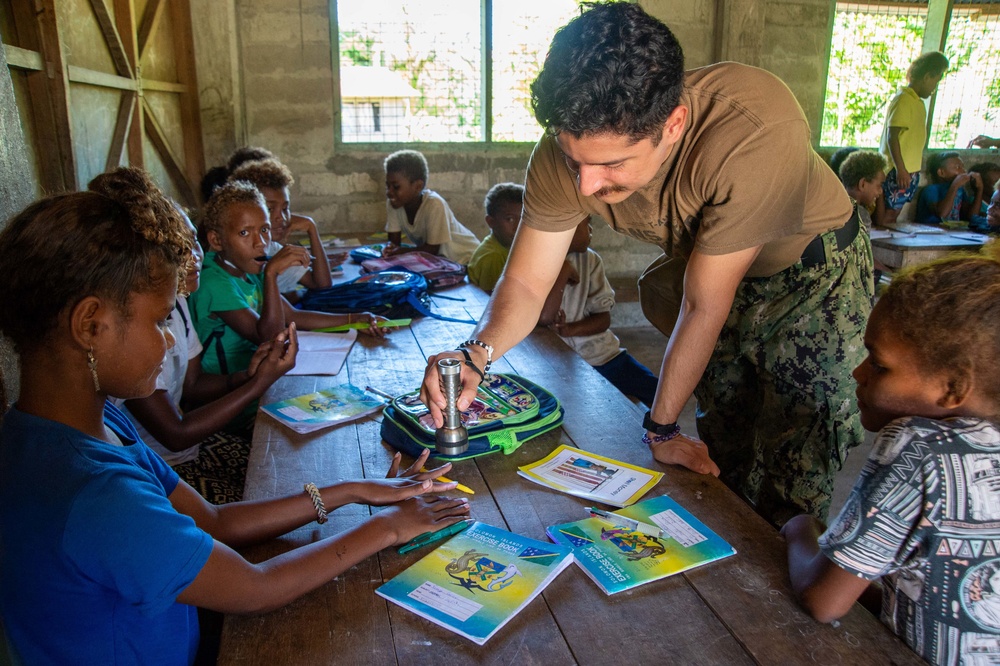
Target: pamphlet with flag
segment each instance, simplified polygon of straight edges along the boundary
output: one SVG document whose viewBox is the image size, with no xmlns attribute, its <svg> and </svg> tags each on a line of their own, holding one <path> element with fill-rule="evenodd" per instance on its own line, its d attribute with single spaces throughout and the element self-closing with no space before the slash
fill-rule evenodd
<svg viewBox="0 0 1000 666">
<path fill-rule="evenodd" d="M 376 593 L 426 619 L 482 645 L 543 590 L 573 560 L 570 547 L 538 541 L 482 523 L 477 522 L 377 589 Z"/>
<path fill-rule="evenodd" d="M 518 474 L 536 483 L 567 493 L 619 507 L 629 506 L 638 500 L 662 478 L 662 473 L 628 464 L 562 444 L 546 457 L 534 463 L 520 467 Z"/>
<path fill-rule="evenodd" d="M 608 518 L 593 517 L 548 527 L 546 532 L 555 543 L 571 546 L 576 564 L 609 595 L 672 575 L 735 554 L 734 548 L 667 495 L 662 495 L 610 514 Z M 625 521 L 615 523 L 616 514 L 639 521 L 645 529 L 640 532 Z"/>
</svg>

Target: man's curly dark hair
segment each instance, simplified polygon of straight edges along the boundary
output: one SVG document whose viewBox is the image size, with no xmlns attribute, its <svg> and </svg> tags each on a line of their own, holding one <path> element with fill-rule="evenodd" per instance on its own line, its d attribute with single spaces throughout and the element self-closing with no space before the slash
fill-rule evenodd
<svg viewBox="0 0 1000 666">
<path fill-rule="evenodd" d="M 635 140 L 650 138 L 655 146 L 659 142 L 665 121 L 678 104 L 684 80 L 684 65 L 682 49 L 670 29 L 635 4 L 623 1 L 603 4 L 592 4 L 579 16 L 558 30 L 553 40 L 541 71 L 531 86 L 531 102 L 537 120 L 551 135 L 567 132 L 577 137 L 587 134 L 609 132 L 626 135 Z"/>
</svg>

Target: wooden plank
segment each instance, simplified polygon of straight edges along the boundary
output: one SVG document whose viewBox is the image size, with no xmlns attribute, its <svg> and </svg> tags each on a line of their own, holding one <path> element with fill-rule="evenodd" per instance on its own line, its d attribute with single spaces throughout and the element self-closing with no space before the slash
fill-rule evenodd
<svg viewBox="0 0 1000 666">
<path fill-rule="evenodd" d="M 715 41 L 715 62 L 734 61 L 756 66 L 760 66 L 764 44 L 764 28 L 766 8 L 764 0 L 716 0 Z"/>
<path fill-rule="evenodd" d="M 121 165 L 122 154 L 131 125 L 136 105 L 137 94 L 129 92 L 122 92 L 117 119 L 106 163 L 105 171 L 110 171 Z"/>
<path fill-rule="evenodd" d="M 67 64 L 63 53 L 58 20 L 54 0 L 38 0 L 39 10 L 37 15 L 40 50 L 48 66 L 48 89 L 51 108 L 55 141 L 63 186 L 71 190 L 81 189 L 78 181 L 72 135 L 72 115 Z M 19 22 L 19 34 L 23 34 Z M 23 5 L 28 3 L 13 3 Z"/>
<path fill-rule="evenodd" d="M 90 0 L 90 3 L 114 63 L 117 74 L 122 77 L 134 78 L 134 70 L 128 59 L 113 18 L 108 10 L 105 0 Z"/>
<path fill-rule="evenodd" d="M 184 160 L 183 169 L 192 194 L 188 204 L 194 206 L 199 202 L 193 194 L 198 190 L 197 186 L 205 170 L 204 149 L 202 140 L 201 117 L 191 25 L 191 12 L 188 0 L 171 0 L 171 14 L 178 82 L 186 88 L 180 97 Z"/>
<path fill-rule="evenodd" d="M 132 0 L 113 0 L 115 15 L 115 19 L 119 36 L 122 41 L 123 50 L 134 72 L 139 72 L 138 48 L 136 41 L 134 13 L 134 5 Z M 126 140 L 126 151 L 129 165 L 142 167 L 146 164 L 143 152 L 143 144 L 145 140 L 144 119 L 140 104 L 141 88 L 140 94 L 135 97 L 132 118 Z"/>
<path fill-rule="evenodd" d="M 176 186 L 181 192 L 187 202 L 195 202 L 194 190 L 187 179 L 183 168 L 173 151 L 149 104 L 143 98 L 141 102 L 142 114 L 145 120 L 147 131 L 147 135 L 163 162 Z"/>
<path fill-rule="evenodd" d="M 141 79 L 141 85 L 144 90 L 148 90 L 161 92 L 178 93 L 188 93 L 190 89 L 188 85 L 180 83 L 161 81 L 150 79 Z"/>
<path fill-rule="evenodd" d="M 150 0 L 147 4 L 140 24 L 136 33 L 136 40 L 140 62 L 145 56 L 151 37 L 155 31 L 162 15 L 162 11 L 165 4 L 164 0 Z"/>
<path fill-rule="evenodd" d="M 3 46 L 8 66 L 16 68 L 34 71 L 43 71 L 45 68 L 45 64 L 41 54 L 39 52 L 14 46 L 5 43 Z"/>
<path fill-rule="evenodd" d="M 100 87 L 111 88 L 127 91 L 134 91 L 138 90 L 139 85 L 137 81 L 133 79 L 73 65 L 68 65 L 68 78 L 70 82 L 92 85 Z"/>
</svg>

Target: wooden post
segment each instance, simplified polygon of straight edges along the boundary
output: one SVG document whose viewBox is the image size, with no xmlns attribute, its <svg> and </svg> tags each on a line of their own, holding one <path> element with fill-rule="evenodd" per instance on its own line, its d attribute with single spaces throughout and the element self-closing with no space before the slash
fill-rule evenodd
<svg viewBox="0 0 1000 666">
<path fill-rule="evenodd" d="M 715 38 L 715 61 L 734 61 L 755 66 L 760 66 L 762 56 L 764 35 L 765 4 L 763 0 L 717 0 L 716 5 Z"/>
</svg>

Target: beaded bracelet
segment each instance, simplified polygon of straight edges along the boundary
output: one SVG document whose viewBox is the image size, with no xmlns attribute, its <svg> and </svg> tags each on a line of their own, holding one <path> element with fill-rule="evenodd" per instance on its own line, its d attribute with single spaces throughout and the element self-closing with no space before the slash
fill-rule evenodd
<svg viewBox="0 0 1000 666">
<path fill-rule="evenodd" d="M 666 434 L 662 435 L 656 435 L 652 438 L 649 437 L 648 432 L 642 435 L 642 442 L 651 447 L 656 444 L 671 440 L 681 434 L 681 430 L 680 426 L 675 424 L 674 428 Z"/>
<path fill-rule="evenodd" d="M 483 372 L 489 372 L 492 365 L 492 357 L 494 350 L 493 346 L 477 339 L 469 339 L 459 345 L 458 349 L 463 349 L 471 345 L 475 345 L 480 347 L 486 351 L 487 357 Z"/>
<path fill-rule="evenodd" d="M 317 523 L 322 524 L 326 523 L 328 520 L 327 512 L 318 488 L 314 483 L 305 483 L 304 488 L 305 492 L 309 495 L 317 513 Z"/>
</svg>

